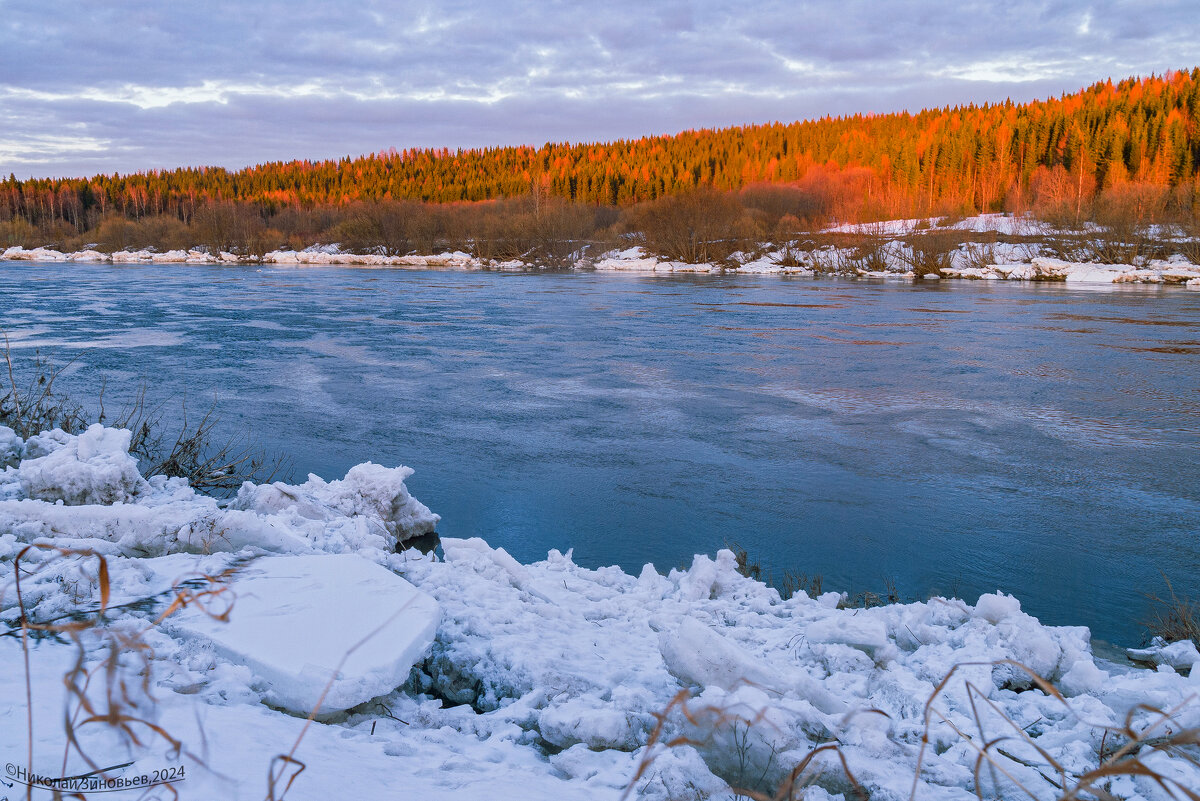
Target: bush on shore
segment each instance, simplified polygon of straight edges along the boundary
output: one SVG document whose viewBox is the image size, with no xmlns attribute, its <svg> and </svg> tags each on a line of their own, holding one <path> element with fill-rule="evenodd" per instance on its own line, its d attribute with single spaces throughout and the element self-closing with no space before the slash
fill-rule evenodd
<svg viewBox="0 0 1200 801">
<path fill-rule="evenodd" d="M 143 476 L 163 475 L 186 478 L 193 488 L 219 496 L 233 495 L 245 480 L 266 484 L 288 472 L 287 459 L 271 453 L 242 433 L 224 433 L 215 403 L 199 414 L 189 411 L 186 401 L 181 399 L 178 412 L 168 415 L 167 404 L 150 399 L 146 382 L 141 384 L 126 403 L 111 417 L 106 409 L 104 383 L 97 397 L 87 405 L 61 388 L 60 379 L 64 370 L 37 353 L 32 360 L 17 360 L 5 335 L 0 360 L 0 425 L 11 429 L 23 439 L 57 428 L 76 435 L 95 422 L 132 432 L 129 452 L 138 459 Z"/>
</svg>

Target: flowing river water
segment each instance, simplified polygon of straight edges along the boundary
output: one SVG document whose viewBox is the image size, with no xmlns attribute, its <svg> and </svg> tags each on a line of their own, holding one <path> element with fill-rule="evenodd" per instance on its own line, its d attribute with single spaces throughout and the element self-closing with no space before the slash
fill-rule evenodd
<svg viewBox="0 0 1200 801">
<path fill-rule="evenodd" d="M 66 368 L 60 386 L 86 399 L 107 379 L 107 398 L 127 397 L 140 380 L 172 411 L 185 396 L 192 411 L 216 401 L 226 431 L 244 431 L 293 459 L 298 480 L 309 472 L 333 479 L 363 460 L 414 467 L 409 489 L 441 516 L 443 536 L 480 536 L 527 562 L 570 547 L 580 565 L 670 568 L 735 542 L 778 581 L 786 571 L 823 576 L 825 589 L 880 592 L 890 582 L 905 597 L 952 593 L 968 599 L 1002 588 L 1046 623 L 1088 625 L 1098 637 L 1134 645 L 1150 607 L 1145 593 L 1167 594 L 1164 573 L 1179 593 L 1200 596 L 1200 293 L 1177 288 L 1104 287 L 978 282 L 905 283 L 745 276 L 651 276 L 316 268 L 0 263 L 0 321 L 19 363 L 38 350 Z"/>
</svg>

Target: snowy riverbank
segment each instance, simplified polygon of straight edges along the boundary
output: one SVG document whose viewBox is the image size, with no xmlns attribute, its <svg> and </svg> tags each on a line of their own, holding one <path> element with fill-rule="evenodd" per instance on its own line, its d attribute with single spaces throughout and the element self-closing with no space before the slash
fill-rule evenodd
<svg viewBox="0 0 1200 801">
<path fill-rule="evenodd" d="M 764 243 L 755 254 L 735 253 L 729 262 L 692 264 L 659 258 L 638 247 L 628 247 L 578 259 L 569 269 L 635 273 L 702 273 L 771 274 L 798 277 L 833 274 L 864 278 L 914 278 L 912 235 L 934 230 L 968 236 L 972 234 L 997 234 L 1012 241 L 964 241 L 947 254 L 948 263 L 927 277 L 949 279 L 1046 281 L 1092 284 L 1131 284 L 1178 285 L 1200 290 L 1200 267 L 1177 255 L 1165 260 L 1137 258 L 1132 265 L 1068 261 L 1053 257 L 1053 250 L 1037 243 L 1038 236 L 1052 239 L 1063 234 L 1039 222 L 998 214 L 984 214 L 939 227 L 938 219 L 893 221 L 885 223 L 833 226 L 821 235 L 857 235 L 876 238 L 871 259 L 863 259 L 862 246 L 849 244 L 783 248 Z M 104 253 L 94 250 L 65 253 L 45 248 L 11 247 L 0 252 L 0 260 L 19 261 L 181 264 L 352 265 L 374 267 L 479 270 L 537 270 L 537 262 L 486 260 L 461 251 L 429 255 L 392 256 L 345 252 L 335 244 L 315 245 L 304 250 L 274 250 L 254 259 L 226 252 L 213 254 L 204 249 L 157 251 L 143 250 Z"/>
<path fill-rule="evenodd" d="M 1003 593 L 982 596 L 975 605 L 945 598 L 866 609 L 841 609 L 837 593 L 782 600 L 776 591 L 738 574 L 732 553 L 696 557 L 688 570 L 584 569 L 560 552 L 525 566 L 479 539 L 442 541 L 443 558 L 396 547 L 433 529 L 439 518 L 407 492 L 408 469 L 359 464 L 342 480 L 244 487 L 228 505 L 195 493 L 182 480 L 142 479 L 120 431 L 95 427 L 78 437 L 51 432 L 23 442 L 0 427 L 0 618 L 7 632 L 19 629 L 21 610 L 13 577 L 19 555 L 23 609 L 32 622 L 89 620 L 105 605 L 105 622 L 77 631 L 88 670 L 105 665 L 107 643 L 120 642 L 114 677 L 126 679 L 120 704 L 142 746 L 122 742 L 105 722 L 76 723 L 89 764 L 74 752 L 64 761 L 64 684 L 77 656 L 68 632 L 30 640 L 34 743 L 28 741 L 21 637 L 0 635 L 0 755 L 15 769 L 62 777 L 132 761 L 109 775 L 129 779 L 183 766 L 182 798 L 263 798 L 271 764 L 288 777 L 302 764 L 287 798 L 617 799 L 632 780 L 637 796 L 655 799 L 730 797 L 730 784 L 771 790 L 818 745 L 831 744 L 811 761 L 809 799 L 849 794 L 853 787 L 838 756 L 873 799 L 908 798 L 917 774 L 916 798 L 973 799 L 979 744 L 1004 736 L 978 776 L 983 795 L 1057 797 L 1060 765 L 1073 784 L 1121 746 L 1124 723 L 1148 740 L 1139 755 L 1154 770 L 1189 788 L 1200 788 L 1200 772 L 1190 752 L 1151 745 L 1181 727 L 1200 727 L 1200 670 L 1185 670 L 1200 658 L 1191 645 L 1143 655 L 1174 662 L 1152 671 L 1096 660 L 1085 628 L 1043 626 Z M 1121 798 L 1164 798 L 1164 789 L 1145 775 L 1109 777 L 1104 788 Z M 82 693 L 100 711 L 110 703 L 101 669 Z M 1046 693 L 1015 661 L 1051 681 L 1063 697 Z M 320 721 L 305 729 L 302 708 L 320 699 Z M 292 762 L 271 762 L 300 739 Z M 1174 712 L 1170 726 L 1143 705 Z M 164 735 L 180 740 L 182 754 L 171 754 Z M 672 701 L 687 689 L 686 709 Z"/>
</svg>

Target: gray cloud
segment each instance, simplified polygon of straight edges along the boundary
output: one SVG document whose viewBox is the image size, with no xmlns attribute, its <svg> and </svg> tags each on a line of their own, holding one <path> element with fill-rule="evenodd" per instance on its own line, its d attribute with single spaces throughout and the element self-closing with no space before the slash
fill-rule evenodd
<svg viewBox="0 0 1200 801">
<path fill-rule="evenodd" d="M 1014 0 L 1007 2 L 924 0 L 884 3 L 867 0 L 745 0 L 741 3 L 697 2 L 430 2 L 207 1 L 115 0 L 102 4 L 81 0 L 0 0 L 0 172 L 29 176 L 86 174 L 204 164 L 237 167 L 266 160 L 336 157 L 411 146 L 466 147 L 505 144 L 601 140 L 694 128 L 1002 100 L 1027 100 L 1077 89 L 1095 80 L 1195 66 L 1200 27 L 1192 0 Z"/>
</svg>

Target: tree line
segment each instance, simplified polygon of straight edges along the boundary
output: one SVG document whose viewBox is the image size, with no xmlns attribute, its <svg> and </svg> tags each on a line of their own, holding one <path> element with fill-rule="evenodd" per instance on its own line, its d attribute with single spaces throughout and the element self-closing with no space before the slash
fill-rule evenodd
<svg viewBox="0 0 1200 801">
<path fill-rule="evenodd" d="M 1143 217 L 1194 218 L 1200 205 L 1200 68 L 1156 76 L 1098 83 L 1080 92 L 1026 104 L 1005 103 L 706 130 L 612 142 L 461 150 L 413 149 L 338 160 L 275 162 L 235 171 L 202 167 L 87 178 L 0 180 L 0 244 L 95 244 L 101 247 L 195 245 L 258 247 L 303 246 L 332 238 L 390 252 L 423 249 L 453 240 L 522 238 L 517 232 L 564 226 L 564 240 L 643 222 L 666 200 L 722 194 L 743 207 L 736 226 L 754 225 L 761 237 L 835 220 L 852 222 L 927 215 L 1031 210 L 1063 224 L 1076 224 L 1113 209 Z M 521 246 L 516 242 L 494 248 L 501 254 Z"/>
</svg>

